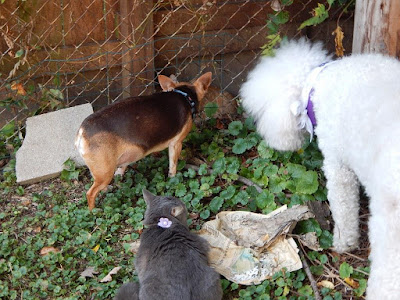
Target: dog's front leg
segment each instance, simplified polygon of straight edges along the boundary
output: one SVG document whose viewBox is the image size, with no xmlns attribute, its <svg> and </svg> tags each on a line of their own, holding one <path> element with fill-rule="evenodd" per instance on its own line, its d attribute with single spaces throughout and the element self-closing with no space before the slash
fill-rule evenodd
<svg viewBox="0 0 400 300">
<path fill-rule="evenodd" d="M 169 152 L 169 177 L 172 177 L 176 175 L 178 159 L 180 155 L 182 148 L 182 142 L 178 142 L 180 141 L 173 143 L 170 144 L 168 148 Z"/>
<path fill-rule="evenodd" d="M 359 182 L 354 172 L 344 165 L 325 159 L 324 164 L 324 173 L 327 179 L 328 198 L 334 222 L 335 222 L 334 229 L 333 245 L 335 250 L 340 253 L 353 250 L 358 247 L 359 231 Z"/>
</svg>

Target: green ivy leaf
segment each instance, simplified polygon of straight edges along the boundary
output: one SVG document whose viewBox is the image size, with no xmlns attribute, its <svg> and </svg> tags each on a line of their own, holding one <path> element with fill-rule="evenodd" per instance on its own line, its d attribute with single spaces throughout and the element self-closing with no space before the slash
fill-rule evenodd
<svg viewBox="0 0 400 300">
<path fill-rule="evenodd" d="M 248 134 L 246 138 L 246 139 L 248 143 L 248 149 L 249 149 L 255 146 L 259 143 L 260 139 L 260 136 L 256 133 L 253 132 L 253 133 Z"/>
<path fill-rule="evenodd" d="M 313 11 L 313 17 L 303 22 L 298 29 L 299 30 L 300 30 L 308 26 L 313 26 L 321 23 L 326 20 L 329 16 L 329 14 L 324 5 L 320 3 L 318 3 L 318 5 Z"/>
<path fill-rule="evenodd" d="M 318 237 L 321 236 L 322 232 L 322 231 L 318 222 L 314 219 L 309 219 L 307 220 L 301 221 L 297 224 L 296 228 L 299 232 L 300 233 L 304 234 L 305 233 L 312 232 L 316 232 L 316 233 Z"/>
<path fill-rule="evenodd" d="M 269 176 L 276 175 L 278 172 L 278 168 L 279 170 L 278 166 L 277 166 L 273 164 L 269 164 L 271 165 L 267 165 L 263 170 L 263 174 L 267 176 Z"/>
<path fill-rule="evenodd" d="M 262 210 L 268 207 L 273 207 L 275 204 L 274 199 L 274 195 L 270 192 L 267 190 L 263 190 L 256 198 L 256 203 L 258 208 Z"/>
<path fill-rule="evenodd" d="M 239 138 L 234 141 L 234 144 L 232 148 L 232 152 L 236 154 L 243 154 L 248 148 L 248 146 L 246 140 L 242 138 Z"/>
<path fill-rule="evenodd" d="M 212 167 L 213 171 L 217 174 L 223 174 L 226 170 L 226 160 L 223 156 L 222 158 L 218 158 L 214 163 Z"/>
<path fill-rule="evenodd" d="M 204 111 L 207 117 L 209 118 L 213 117 L 213 116 L 218 110 L 218 104 L 214 102 L 208 102 L 204 107 Z"/>
<path fill-rule="evenodd" d="M 314 267 L 314 265 L 310 267 L 311 272 L 315 275 L 320 276 L 323 274 L 324 270 L 323 266 L 321 265 L 315 265 Z"/>
<path fill-rule="evenodd" d="M 342 279 L 344 279 L 350 277 L 353 272 L 354 271 L 352 266 L 350 266 L 347 262 L 343 262 L 340 266 L 339 270 L 339 274 Z"/>
<path fill-rule="evenodd" d="M 306 171 L 301 178 L 295 178 L 294 182 L 296 186 L 296 191 L 300 193 L 307 194 L 312 194 L 317 191 L 319 183 L 318 182 L 318 174 L 314 171 Z"/>
<path fill-rule="evenodd" d="M 280 12 L 274 15 L 275 14 L 269 14 L 268 16 L 271 21 L 272 22 L 277 25 L 279 25 L 287 23 L 289 19 L 289 12 L 284 10 L 281 10 Z"/>
<path fill-rule="evenodd" d="M 220 197 L 223 199 L 227 200 L 231 199 L 234 195 L 236 190 L 234 186 L 231 185 L 229 186 L 224 190 L 220 193 Z"/>
<path fill-rule="evenodd" d="M 210 211 L 207 209 L 205 210 L 200 213 L 200 217 L 205 220 L 206 219 L 208 219 L 210 215 Z"/>
<path fill-rule="evenodd" d="M 325 249 L 329 249 L 333 244 L 333 237 L 332 233 L 326 230 L 323 230 L 320 237 L 319 236 L 319 241 L 321 248 Z"/>
<path fill-rule="evenodd" d="M 57 89 L 50 89 L 49 91 L 52 96 L 56 99 L 60 99 L 63 100 L 64 98 L 64 97 L 61 91 Z"/>
<path fill-rule="evenodd" d="M 254 178 L 256 179 L 260 179 L 263 175 L 263 171 L 264 167 L 263 166 L 256 168 L 254 171 Z"/>
<path fill-rule="evenodd" d="M 314 171 L 307 171 L 305 167 L 301 165 L 289 163 L 287 166 L 287 170 L 294 180 L 296 192 L 304 194 L 312 194 L 316 192 L 318 188 L 319 183 L 318 182 L 318 174 Z"/>
<path fill-rule="evenodd" d="M 226 170 L 228 174 L 236 174 L 239 172 L 240 166 L 240 162 L 238 158 L 236 157 L 229 157 L 226 159 L 227 163 Z"/>
<path fill-rule="evenodd" d="M 251 117 L 250 117 L 246 119 L 244 123 L 245 127 L 249 130 L 254 131 L 256 131 L 256 127 L 254 121 L 255 120 Z"/>
<path fill-rule="evenodd" d="M 6 136 L 4 137 L 9 137 L 14 134 L 14 133 L 16 129 L 15 124 L 15 122 L 13 121 L 7 124 L 1 129 L 0 134 L 1 135 Z"/>
<path fill-rule="evenodd" d="M 180 160 L 178 161 L 177 170 L 179 171 L 183 170 L 186 164 L 186 161 L 184 160 Z"/>
<path fill-rule="evenodd" d="M 257 147 L 257 150 L 261 158 L 268 159 L 272 158 L 274 154 L 274 150 L 268 147 L 265 141 L 263 140 L 262 140 Z"/>
<path fill-rule="evenodd" d="M 23 187 L 22 186 L 18 186 L 16 189 L 17 194 L 21 196 L 24 195 L 25 192 Z"/>
<path fill-rule="evenodd" d="M 245 205 L 247 204 L 249 200 L 249 196 L 247 192 L 243 190 L 241 190 L 234 196 L 233 200 L 235 204 L 242 203 L 240 204 Z"/>
<path fill-rule="evenodd" d="M 288 6 L 293 4 L 293 0 L 281 0 L 281 5 L 284 6 Z"/>
<path fill-rule="evenodd" d="M 320 255 L 319 259 L 322 264 L 326 264 L 328 261 L 328 256 L 325 254 L 321 254 L 323 255 Z"/>
<path fill-rule="evenodd" d="M 60 176 L 61 180 L 68 181 L 75 180 L 73 179 L 77 180 L 79 175 L 79 171 L 78 170 L 74 171 L 70 171 L 63 169 Z"/>
<path fill-rule="evenodd" d="M 183 183 L 179 183 L 176 188 L 175 194 L 177 198 L 178 196 L 179 198 L 185 196 L 187 193 L 187 191 L 186 187 Z"/>
<path fill-rule="evenodd" d="M 15 54 L 15 58 L 18 58 L 23 56 L 24 55 L 24 51 L 25 50 L 22 49 L 18 50 Z"/>
<path fill-rule="evenodd" d="M 190 189 L 193 190 L 198 190 L 200 187 L 200 185 L 198 181 L 196 180 L 190 180 L 188 186 L 189 184 Z"/>
<path fill-rule="evenodd" d="M 205 164 L 201 164 L 203 165 L 200 165 L 198 172 L 198 174 L 202 176 L 207 174 L 207 165 Z"/>
<path fill-rule="evenodd" d="M 243 128 L 243 125 L 241 121 L 232 121 L 229 125 L 228 127 L 229 133 L 235 136 L 239 135 L 239 134 Z"/>
<path fill-rule="evenodd" d="M 312 296 L 313 295 L 313 291 L 310 285 L 305 285 L 299 289 L 298 288 L 298 292 L 302 295 L 308 296 Z"/>
<path fill-rule="evenodd" d="M 267 22 L 268 33 L 271 35 L 274 35 L 279 36 L 279 25 L 271 21 Z M 269 47 L 263 47 L 263 49 L 269 49 Z M 264 55 L 264 52 L 263 53 Z"/>
<path fill-rule="evenodd" d="M 356 289 L 354 289 L 354 294 L 355 292 L 356 296 L 360 297 L 366 292 L 367 284 L 367 280 L 365 279 L 361 279 L 357 282 L 359 282 L 359 287 Z"/>
<path fill-rule="evenodd" d="M 224 199 L 221 197 L 214 197 L 211 201 L 209 205 L 210 210 L 214 213 L 217 213 L 221 208 L 224 202 Z"/>
</svg>

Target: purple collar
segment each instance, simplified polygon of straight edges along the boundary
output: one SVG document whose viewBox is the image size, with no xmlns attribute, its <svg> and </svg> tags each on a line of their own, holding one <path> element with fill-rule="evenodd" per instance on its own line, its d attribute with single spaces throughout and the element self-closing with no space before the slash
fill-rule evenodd
<svg viewBox="0 0 400 300">
<path fill-rule="evenodd" d="M 308 87 L 309 91 L 307 101 L 307 107 L 306 105 L 307 114 L 314 128 L 317 124 L 314 110 L 314 106 L 312 100 L 315 91 L 314 86 L 314 84 L 318 77 L 320 73 L 324 70 L 326 66 L 332 63 L 334 61 L 329 61 L 331 62 L 325 62 L 321 64 L 313 70 L 312 71 L 309 76 L 308 81 L 309 86 Z"/>
<path fill-rule="evenodd" d="M 315 127 L 317 123 L 316 124 L 316 119 L 314 110 L 313 106 L 314 106 L 312 101 L 312 97 L 314 93 L 314 89 L 313 87 L 310 91 L 308 99 L 307 107 L 306 108 L 307 110 L 307 114 L 313 126 L 314 127 Z"/>
<path fill-rule="evenodd" d="M 314 87 L 319 75 L 331 62 L 324 63 L 313 69 L 311 71 L 307 76 L 305 80 L 303 88 L 301 92 L 300 98 L 298 101 L 294 101 L 290 106 L 290 110 L 297 119 L 298 125 L 298 130 L 306 130 L 310 135 L 310 141 L 312 140 L 314 132 L 314 128 L 317 123 L 315 114 L 314 109 L 313 98 L 315 91 L 315 87 Z"/>
</svg>

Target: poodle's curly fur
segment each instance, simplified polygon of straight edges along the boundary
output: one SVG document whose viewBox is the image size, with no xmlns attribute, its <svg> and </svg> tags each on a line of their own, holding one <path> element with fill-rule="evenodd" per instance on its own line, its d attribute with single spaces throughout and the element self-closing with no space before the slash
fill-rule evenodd
<svg viewBox="0 0 400 300">
<path fill-rule="evenodd" d="M 370 300 L 383 299 L 400 299 L 400 208 L 400 62 L 394 58 L 378 54 L 359 54 L 346 57 L 329 64 L 318 76 L 313 84 L 314 92 L 312 99 L 317 123 L 315 130 L 318 140 L 318 145 L 324 156 L 323 170 L 327 179 L 328 197 L 335 225 L 334 230 L 334 249 L 339 252 L 351 251 L 358 246 L 359 232 L 359 182 L 363 185 L 370 199 L 369 237 L 371 246 L 371 270 L 366 297 Z M 242 85 L 240 93 L 245 109 L 254 117 L 259 132 L 271 147 L 280 150 L 295 150 L 301 147 L 307 134 L 298 125 L 299 119 L 290 111 L 290 106 L 299 99 L 311 70 L 332 59 L 319 43 L 311 43 L 302 39 L 297 41 L 289 41 L 278 49 L 274 57 L 262 57 L 254 69 L 249 73 L 247 81 Z"/>
</svg>

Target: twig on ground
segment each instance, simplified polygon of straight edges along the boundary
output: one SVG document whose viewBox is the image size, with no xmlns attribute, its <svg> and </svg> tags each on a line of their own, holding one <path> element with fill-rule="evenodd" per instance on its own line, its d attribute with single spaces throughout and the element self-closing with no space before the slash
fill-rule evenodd
<svg viewBox="0 0 400 300">
<path fill-rule="evenodd" d="M 310 284 L 314 292 L 314 294 L 315 300 L 322 300 L 321 295 L 320 295 L 316 280 L 315 280 L 313 275 L 307 262 L 307 260 L 305 256 L 307 256 L 308 259 L 310 259 L 307 254 L 302 244 L 300 239 L 297 236 L 297 241 L 300 247 L 299 246 L 300 250 L 299 253 L 301 261 L 302 261 L 303 267 L 308 278 L 310 282 Z"/>
<path fill-rule="evenodd" d="M 303 267 L 307 276 L 309 280 L 314 293 L 315 300 L 322 300 L 321 295 L 320 295 L 316 280 L 314 278 L 311 271 L 306 259 L 303 253 L 304 250 L 300 246 L 301 251 L 299 252 Z"/>
<path fill-rule="evenodd" d="M 367 261 L 367 259 L 360 257 L 354 254 L 348 252 L 344 252 L 344 254 L 345 254 L 359 260 L 363 262 Z"/>
<path fill-rule="evenodd" d="M 241 182 L 248 186 L 252 186 L 256 188 L 256 190 L 260 193 L 263 191 L 261 187 L 249 179 L 238 175 L 238 177 L 237 181 Z M 198 172 L 199 168 L 197 165 L 190 164 L 186 164 L 185 167 L 187 169 L 191 168 Z M 207 173 L 210 174 L 212 173 L 212 169 L 207 168 Z"/>
</svg>

